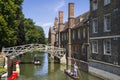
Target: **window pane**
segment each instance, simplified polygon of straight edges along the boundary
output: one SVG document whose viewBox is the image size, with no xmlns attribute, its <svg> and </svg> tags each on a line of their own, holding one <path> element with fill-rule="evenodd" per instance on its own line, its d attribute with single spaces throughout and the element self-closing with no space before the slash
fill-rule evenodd
<svg viewBox="0 0 120 80">
<path fill-rule="evenodd" d="M 78 31 L 78 39 L 80 39 L 80 28 Z"/>
<path fill-rule="evenodd" d="M 83 38 L 87 37 L 86 36 L 86 33 L 84 28 L 83 30 Z"/>
<path fill-rule="evenodd" d="M 97 41 L 93 41 L 92 44 L 92 52 L 94 53 L 98 53 L 98 42 Z"/>
<path fill-rule="evenodd" d="M 104 5 L 106 5 L 110 3 L 112 1 L 110 0 L 104 0 Z"/>
<path fill-rule="evenodd" d="M 110 15 L 108 15 L 104 17 L 104 27 L 105 31 L 110 31 L 110 25 L 111 27 L 110 19 Z"/>
<path fill-rule="evenodd" d="M 98 31 L 97 19 L 93 20 L 93 33 L 97 33 Z"/>
<path fill-rule="evenodd" d="M 105 43 L 105 54 L 110 54 L 110 50 L 111 44 L 110 40 L 106 40 Z"/>
<path fill-rule="evenodd" d="M 93 3 L 93 10 L 95 10 L 99 7 L 98 6 L 97 0 L 95 0 Z"/>
</svg>

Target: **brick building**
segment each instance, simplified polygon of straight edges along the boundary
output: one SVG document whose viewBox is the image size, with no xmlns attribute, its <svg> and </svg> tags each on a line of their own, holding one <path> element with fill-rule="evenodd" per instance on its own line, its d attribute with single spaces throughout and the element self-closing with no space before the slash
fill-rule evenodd
<svg viewBox="0 0 120 80">
<path fill-rule="evenodd" d="M 58 16 L 59 14 L 58 19 L 56 17 L 55 19 L 53 28 L 51 28 L 50 29 L 51 32 L 49 32 L 49 39 L 52 35 L 52 33 L 53 31 L 51 29 L 53 29 L 54 30 L 55 34 L 54 33 L 55 39 L 55 41 L 51 39 L 50 43 L 54 43 L 55 46 L 66 48 L 66 52 L 67 52 L 66 56 L 67 62 L 68 65 L 72 65 L 75 61 L 77 62 L 79 67 L 86 71 L 88 70 L 87 55 L 88 57 L 88 48 L 89 44 L 88 46 L 89 41 L 88 38 L 89 38 L 88 33 L 89 32 L 88 29 L 88 25 L 86 21 L 88 20 L 89 12 L 87 12 L 75 18 L 74 15 L 74 3 L 69 3 L 68 6 L 68 21 L 64 23 L 63 21 L 64 19 L 64 15 L 63 11 L 59 11 Z M 80 66 L 81 64 L 82 66 L 82 67 Z M 52 38 L 54 38 L 53 36 Z"/>
<path fill-rule="evenodd" d="M 101 77 L 106 78 L 110 80 L 120 80 L 120 47 L 120 14 L 120 0 L 90 0 L 90 17 L 91 15 L 90 22 L 90 26 L 89 30 L 90 36 L 90 42 L 91 52 L 89 62 L 89 72 L 93 74 L 96 74 Z"/>
<path fill-rule="evenodd" d="M 119 65 L 120 65 L 120 42 L 119 44 L 120 40 L 120 0 L 90 0 L 90 12 L 91 16 L 90 33 L 91 49 L 91 57 L 92 59 L 101 61 L 114 64 Z"/>
<path fill-rule="evenodd" d="M 49 45 L 54 46 L 55 42 L 54 44 L 55 40 L 55 32 L 53 27 L 52 26 L 49 30 L 49 36 L 48 41 Z"/>
</svg>

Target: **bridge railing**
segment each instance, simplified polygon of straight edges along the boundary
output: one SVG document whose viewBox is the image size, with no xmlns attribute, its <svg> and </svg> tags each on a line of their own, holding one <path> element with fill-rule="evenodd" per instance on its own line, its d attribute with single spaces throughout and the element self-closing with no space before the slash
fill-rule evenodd
<svg viewBox="0 0 120 80">
<path fill-rule="evenodd" d="M 13 46 L 15 47 L 2 48 L 2 51 L 3 55 L 8 56 L 17 56 L 24 53 L 29 52 L 38 51 L 42 52 L 46 52 L 50 54 L 59 58 L 63 57 L 65 55 L 66 51 L 64 48 L 61 48 L 53 46 L 42 44 L 25 44 L 27 45 Z"/>
</svg>

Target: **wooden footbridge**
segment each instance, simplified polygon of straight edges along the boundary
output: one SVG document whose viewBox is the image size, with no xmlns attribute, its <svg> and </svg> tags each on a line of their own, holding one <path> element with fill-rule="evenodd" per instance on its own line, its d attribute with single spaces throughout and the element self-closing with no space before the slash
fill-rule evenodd
<svg viewBox="0 0 120 80">
<path fill-rule="evenodd" d="M 61 48 L 49 45 L 41 44 L 25 44 L 27 45 L 13 46 L 15 47 L 2 48 L 2 52 L 4 56 L 17 56 L 21 54 L 23 54 L 29 52 L 37 51 L 44 52 L 48 53 L 52 56 L 59 58 L 61 62 L 63 61 L 67 61 L 65 60 L 66 50 L 65 48 Z"/>
</svg>

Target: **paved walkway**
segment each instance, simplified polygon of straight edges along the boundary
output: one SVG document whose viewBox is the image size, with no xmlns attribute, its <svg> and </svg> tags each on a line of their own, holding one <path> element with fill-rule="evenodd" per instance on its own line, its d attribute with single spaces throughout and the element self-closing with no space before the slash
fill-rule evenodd
<svg viewBox="0 0 120 80">
<path fill-rule="evenodd" d="M 107 72 L 99 69 L 95 68 L 89 66 L 89 72 L 92 74 L 102 78 L 105 80 L 120 80 L 120 76 Z"/>
</svg>

